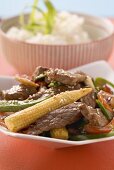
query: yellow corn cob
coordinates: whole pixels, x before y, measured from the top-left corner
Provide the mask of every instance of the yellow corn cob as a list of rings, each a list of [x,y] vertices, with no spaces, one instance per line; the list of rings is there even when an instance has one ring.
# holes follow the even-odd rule
[[[7,127],[10,131],[16,132],[28,126],[33,123],[39,118],[47,114],[52,111],[57,109],[74,102],[84,96],[91,92],[93,90],[90,88],[85,88],[83,89],[71,91],[67,91],[59,94],[41,102],[33,106],[18,112],[5,118],[5,123]]]
[[[62,139],[67,140],[68,138],[68,132],[66,128],[59,128],[57,129],[52,129],[50,132],[52,138]]]

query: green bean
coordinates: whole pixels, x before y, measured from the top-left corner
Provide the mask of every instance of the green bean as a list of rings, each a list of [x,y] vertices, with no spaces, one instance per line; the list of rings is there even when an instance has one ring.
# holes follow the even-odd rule
[[[34,105],[45,100],[51,96],[44,96],[46,97],[42,97],[36,100],[26,100],[22,101],[14,100],[8,100],[10,101],[2,100],[0,102],[0,112],[16,112],[24,109]]]
[[[96,100],[96,102],[101,109],[103,114],[104,114],[104,115],[108,120],[112,120],[113,116],[111,112],[110,112],[106,109],[105,108],[102,103],[98,100]]]
[[[114,84],[111,82],[103,78],[99,77],[97,78],[96,78],[94,82],[95,86],[101,88],[101,90],[103,86],[107,84],[111,86],[113,88],[114,88]]]

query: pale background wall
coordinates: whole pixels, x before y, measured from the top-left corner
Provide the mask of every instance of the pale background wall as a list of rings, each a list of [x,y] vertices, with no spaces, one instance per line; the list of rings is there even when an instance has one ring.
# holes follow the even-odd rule
[[[62,10],[78,11],[92,14],[96,15],[107,16],[114,16],[114,0],[52,0],[53,2],[56,6],[58,10],[64,9]],[[0,0],[0,17],[6,17],[18,14],[22,9],[24,5],[24,4],[28,3],[32,3],[34,1],[32,0]],[[41,1],[43,0],[39,0]]]

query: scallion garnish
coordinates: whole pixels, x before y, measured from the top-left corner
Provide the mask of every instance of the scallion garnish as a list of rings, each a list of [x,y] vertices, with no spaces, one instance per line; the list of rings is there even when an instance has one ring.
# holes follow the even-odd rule
[[[22,28],[31,32],[34,34],[37,34],[35,33],[40,32],[44,34],[50,34],[52,33],[55,21],[56,13],[57,13],[55,8],[51,2],[50,0],[44,0],[44,4],[46,8],[46,10],[42,10],[39,6],[38,8],[38,2],[39,2],[38,0],[34,0],[33,7],[32,5],[32,10],[28,18],[28,20],[26,23],[25,20],[24,14],[21,14],[20,19],[20,23]],[[39,12],[41,14],[41,18],[36,19],[36,12]]]

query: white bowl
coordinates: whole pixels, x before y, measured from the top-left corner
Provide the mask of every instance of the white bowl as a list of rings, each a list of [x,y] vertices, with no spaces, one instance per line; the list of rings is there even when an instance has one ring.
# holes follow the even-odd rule
[[[35,141],[36,142],[40,144],[40,145],[44,145],[48,147],[57,148],[67,147],[81,145],[89,144],[94,143],[101,142],[105,141],[114,140],[114,136],[110,137],[103,138],[99,139],[94,139],[82,141],[72,141],[49,138],[45,137],[29,135],[17,133],[13,133],[9,131],[5,128],[1,126],[0,127],[0,131],[6,135],[11,136],[17,138],[21,138],[23,140],[27,140],[31,142],[32,142],[33,145]],[[114,80],[114,72],[108,64],[104,61],[98,61],[100,62],[96,62],[71,70],[71,72],[73,72],[77,70],[81,70],[90,75],[94,77],[100,76],[105,78],[113,82]],[[16,83],[12,77],[0,77],[0,89],[6,89],[11,87],[13,83],[14,84]],[[13,138],[12,139],[13,141]]]
[[[90,34],[93,39],[90,43],[85,43],[69,45],[51,45],[33,44],[21,41],[18,41],[7,37],[6,33],[7,31],[10,27],[19,25],[18,21],[18,17],[11,18],[2,22],[1,26],[1,30],[0,32],[2,51],[4,56],[6,57],[10,64],[11,64],[17,69],[19,73],[24,73],[31,74],[36,67],[37,65],[41,65],[45,67],[62,68],[66,70],[98,60],[107,60],[110,56],[113,48],[114,36],[114,27],[110,20],[98,17],[83,14],[77,14],[85,18],[85,30]]]

